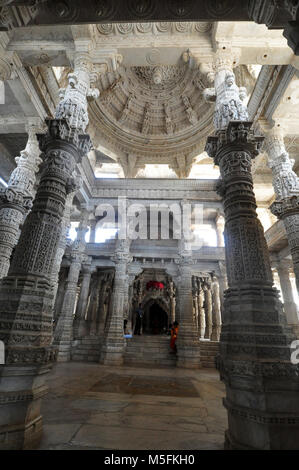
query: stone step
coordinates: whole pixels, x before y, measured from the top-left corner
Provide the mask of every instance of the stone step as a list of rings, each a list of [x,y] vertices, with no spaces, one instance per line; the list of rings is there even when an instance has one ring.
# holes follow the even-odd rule
[[[156,335],[137,335],[127,340],[127,346],[124,358],[125,364],[137,365],[142,365],[142,364],[158,366],[173,367],[176,365],[176,357],[170,354],[170,336]]]
[[[100,358],[100,354],[98,355],[82,355],[78,353],[74,354],[72,354],[72,361],[77,362],[99,362]]]
[[[101,343],[101,338],[97,337],[85,337],[73,341],[71,355],[71,360],[78,362],[99,362],[100,357]]]

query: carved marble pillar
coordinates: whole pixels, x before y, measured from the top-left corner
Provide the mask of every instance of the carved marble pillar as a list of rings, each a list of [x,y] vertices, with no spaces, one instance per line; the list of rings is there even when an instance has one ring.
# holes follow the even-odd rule
[[[2,405],[0,415],[0,449],[11,449],[32,448],[37,446],[41,437],[42,421],[40,411],[41,399],[46,394],[45,376],[49,369],[54,357],[54,349],[52,345],[52,289],[50,278],[61,232],[61,221],[64,210],[67,193],[72,190],[73,184],[72,176],[76,164],[90,148],[89,136],[79,136],[75,130],[71,130],[65,121],[48,120],[48,134],[38,136],[43,157],[43,163],[40,180],[33,206],[31,211],[25,220],[18,244],[16,248],[8,274],[2,281],[0,288],[0,338],[6,345],[5,365],[0,365],[0,397]]]
[[[296,449],[299,438],[299,403],[297,398],[299,390],[298,367],[290,362],[291,352],[290,346],[295,337],[286,324],[276,290],[273,285],[269,256],[262,226],[257,217],[251,170],[251,160],[258,154],[263,138],[255,136],[249,122],[232,121],[226,129],[218,130],[216,135],[208,138],[206,150],[220,168],[221,178],[218,184],[218,190],[223,198],[225,217],[226,262],[229,288],[225,293],[224,314],[220,344],[219,370],[226,387],[226,396],[224,403],[228,413],[228,429],[226,433],[226,448],[241,449]]]
[[[61,227],[62,228],[59,242],[53,265],[51,276],[51,281],[53,292],[53,309],[54,307],[58,288],[59,280],[59,273],[61,268],[61,264],[67,245],[67,235],[69,230],[72,204],[74,196],[80,187],[82,182],[80,177],[76,176],[74,179],[74,184],[73,189],[67,196],[66,201]],[[60,313],[56,311],[57,315]]]
[[[58,350],[57,359],[58,362],[65,362],[70,360],[71,350],[71,344],[73,337],[73,331],[74,313],[79,276],[82,262],[86,260],[86,255],[84,254],[86,246],[84,238],[87,231],[85,220],[85,222],[81,222],[77,229],[77,237],[70,247],[70,258],[71,262],[68,276],[65,287],[65,291],[60,313],[59,315],[54,337],[54,344]]]
[[[106,365],[119,365],[123,363],[124,343],[124,331],[123,327],[124,317],[124,307],[125,293],[128,288],[127,283],[127,265],[131,260],[129,253],[130,241],[128,240],[117,240],[117,244],[115,253],[113,259],[115,263],[115,273],[113,286],[111,311],[107,319],[107,322],[102,350],[101,353],[101,362]]]
[[[298,313],[298,309],[296,304],[294,300],[292,287],[289,275],[290,275],[290,267],[288,261],[280,261],[276,266],[277,272],[279,277],[281,290],[283,295],[284,309],[286,314],[287,322],[297,331],[299,327]]]
[[[36,134],[40,130],[40,126],[29,123],[27,126],[28,135],[28,139],[26,147],[16,159],[17,166],[13,171],[8,182],[8,187],[0,191],[0,278],[5,277],[8,273],[12,251],[16,245],[19,237],[19,228],[23,221],[25,215],[32,206],[32,201],[35,194],[35,190],[34,186],[36,177],[36,173],[42,160],[39,156],[40,152]]]
[[[99,309],[100,297],[100,293],[101,277],[97,276],[94,280],[93,288],[90,295],[90,299],[88,316],[89,328],[89,334],[93,336],[97,335],[98,327],[98,317]]]
[[[98,325],[97,332],[100,337],[103,338],[105,329],[106,320],[106,316],[108,312],[108,309],[110,301],[111,291],[112,275],[110,274],[106,274],[102,282],[102,284],[99,302],[98,317]]]
[[[96,230],[96,226],[97,222],[96,219],[92,219],[90,222],[90,236],[89,243],[95,243]]]
[[[180,281],[178,285],[179,295],[179,327],[178,338],[176,343],[177,347],[177,367],[188,368],[200,368],[200,359],[199,340],[197,330],[197,324],[195,326],[192,309],[192,271],[193,259],[190,253],[187,254],[181,253],[179,267]]]
[[[200,285],[199,298],[198,297],[199,305],[199,330],[200,338],[203,339],[204,339],[205,335],[206,325],[205,311],[204,304],[204,293],[203,284],[202,281]]]
[[[226,290],[228,287],[227,275],[225,263],[221,261],[218,262],[218,263],[220,274],[218,278],[219,285],[220,291],[221,312],[221,317],[222,315],[224,303],[224,294]]]
[[[236,84],[233,69],[237,64],[238,57],[238,51],[218,49],[215,55],[213,67],[214,69],[214,88],[208,88],[203,91],[204,98],[209,102],[216,102],[213,122],[214,122],[215,129],[223,129],[227,127],[230,121],[235,120],[244,121],[248,119],[248,114],[246,106],[243,103],[246,97],[246,91],[243,87],[239,88]]]
[[[76,310],[73,327],[73,339],[81,338],[87,335],[87,327],[85,317],[86,311],[89,292],[91,276],[93,269],[91,266],[91,259],[89,256],[88,262],[90,263],[82,265],[82,280],[81,284],[80,293],[77,305]]]
[[[204,294],[204,303],[205,317],[205,321],[206,325],[204,338],[207,339],[211,339],[213,325],[212,316],[212,300],[211,283],[207,280],[205,280],[204,287],[203,286]]]
[[[296,174],[292,169],[294,161],[290,159],[285,147],[283,137],[283,130],[279,127],[273,127],[267,134],[265,142],[265,148],[269,157],[269,165],[272,170],[273,180],[273,185],[276,197],[276,201],[271,205],[270,209],[273,214],[283,221],[286,231],[294,268],[298,293],[299,293],[299,179]]]
[[[56,114],[56,118],[61,119],[66,119],[70,127],[83,131],[85,131],[89,121],[87,107],[88,109],[88,99],[96,99],[99,95],[99,90],[91,87],[91,75],[93,72],[93,65],[89,54],[84,52],[76,52],[74,56],[74,72],[68,75],[68,87],[60,90],[60,102],[57,107]]]
[[[58,286],[56,291],[55,304],[54,303],[54,293],[53,296],[54,311],[54,315],[55,329],[57,324],[59,314],[60,314],[65,291],[65,285],[67,277],[66,275],[66,271],[65,267],[62,271],[60,270],[58,278]]]
[[[217,279],[214,275],[212,278],[211,290],[212,296],[212,315],[213,325],[211,339],[213,341],[219,341],[220,337],[221,329],[221,310],[220,293],[219,284]]]
[[[224,241],[224,224],[225,224],[223,215],[219,214],[217,214],[216,221],[216,226],[217,242],[217,246],[219,247],[223,247],[225,246]]]

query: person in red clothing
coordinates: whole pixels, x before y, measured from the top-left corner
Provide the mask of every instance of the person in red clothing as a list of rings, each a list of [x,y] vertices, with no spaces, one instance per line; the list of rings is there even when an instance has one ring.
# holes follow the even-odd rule
[[[178,334],[179,324],[177,321],[175,321],[171,329],[171,337],[170,346],[172,354],[177,352],[176,343],[177,338]]]

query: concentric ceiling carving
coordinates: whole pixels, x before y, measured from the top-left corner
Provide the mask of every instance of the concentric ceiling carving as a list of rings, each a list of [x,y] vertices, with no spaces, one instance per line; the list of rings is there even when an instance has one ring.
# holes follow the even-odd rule
[[[197,154],[202,151],[204,144],[203,140],[212,130],[212,120],[213,108],[205,102],[201,91],[209,85],[197,69],[190,68],[188,63],[175,66],[148,66],[127,68],[121,67],[117,72],[110,72],[101,76],[101,81],[97,84],[101,92],[100,97],[94,102],[90,104],[90,120],[94,133],[93,140],[95,145],[102,145],[116,154],[123,153],[143,157],[145,163],[147,155],[152,162],[154,156],[157,163],[163,163],[180,155],[188,156]]]

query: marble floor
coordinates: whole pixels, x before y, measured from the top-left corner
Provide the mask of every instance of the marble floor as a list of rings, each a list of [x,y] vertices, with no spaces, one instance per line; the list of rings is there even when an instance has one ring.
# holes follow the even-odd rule
[[[216,370],[204,369],[195,371],[171,368],[143,368],[123,367],[113,368],[96,364],[71,362],[56,364],[48,377],[49,393],[43,401],[42,410],[44,422],[44,432],[40,449],[65,449],[69,450],[88,449],[123,450],[182,450],[223,449],[224,432],[227,427],[226,411],[223,407],[224,386],[219,380],[219,375]]]

